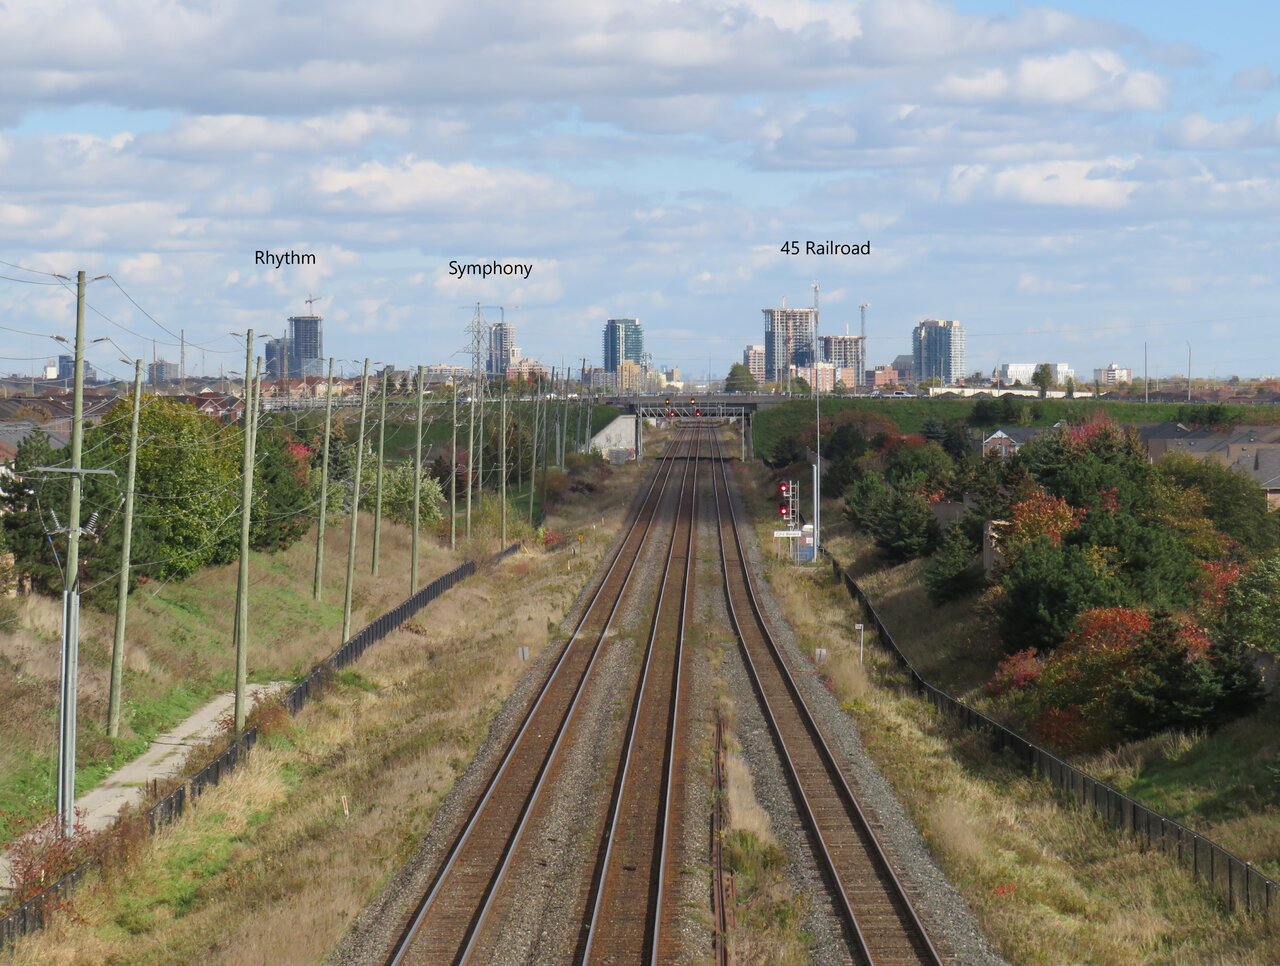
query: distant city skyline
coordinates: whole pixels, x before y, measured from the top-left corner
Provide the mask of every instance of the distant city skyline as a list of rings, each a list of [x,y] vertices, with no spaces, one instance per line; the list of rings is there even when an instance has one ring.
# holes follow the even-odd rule
[[[229,332],[281,333],[283,319],[314,311],[325,316],[326,355],[417,364],[457,359],[474,303],[520,327],[522,353],[557,367],[596,357],[606,319],[640,316],[654,366],[722,376],[760,336],[760,305],[806,305],[820,280],[822,335],[859,331],[858,303],[869,302],[868,369],[911,351],[911,330],[926,317],[964,320],[969,371],[1038,358],[1066,362],[1081,376],[1112,362],[1141,374],[1145,344],[1153,379],[1185,370],[1190,341],[1193,377],[1261,376],[1280,372],[1274,229],[1280,210],[1280,65],[1273,50],[1280,10],[1228,0],[1211,10],[1079,0],[1032,7],[1007,0],[867,0],[778,6],[755,0],[666,4],[435,5],[412,16],[383,0],[352,9],[317,0],[302,44],[289,12],[254,8],[254,43],[241,42],[242,19],[219,7],[185,7],[179,28],[148,1],[113,13],[110,31],[57,2],[0,10],[9,52],[0,106],[0,261],[0,353],[0,369],[37,372],[60,351],[46,336],[71,333],[72,295],[43,272],[112,274],[136,304],[107,280],[90,285],[88,327],[134,357],[177,359],[184,332],[188,374],[241,368],[244,349]],[[98,343],[88,355],[103,375],[129,376],[114,347]],[[872,246],[868,255],[803,255],[808,240]],[[468,66],[496,56],[504,70],[479,79]],[[261,265],[259,251],[290,256]]]

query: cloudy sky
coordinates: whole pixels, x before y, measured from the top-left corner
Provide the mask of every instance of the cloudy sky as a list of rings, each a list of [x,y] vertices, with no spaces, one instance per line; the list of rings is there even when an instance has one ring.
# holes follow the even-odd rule
[[[549,363],[599,357],[602,320],[620,314],[640,317],[656,364],[720,373],[761,335],[761,307],[810,304],[814,280],[821,282],[823,331],[857,330],[858,302],[868,301],[871,362],[909,351],[910,326],[923,317],[957,318],[967,326],[970,370],[1010,361],[1064,360],[1084,372],[1113,360],[1141,371],[1144,340],[1153,375],[1185,371],[1189,340],[1196,375],[1280,372],[1276,267],[1280,253],[1280,13],[1257,0],[1120,4],[1089,0],[1040,7],[987,0],[763,0],[362,3],[214,0],[0,0],[0,260],[34,270],[113,275],[90,286],[90,336],[111,335],[128,353],[177,357],[168,331],[186,330],[192,371],[240,368],[232,330],[280,331],[310,291],[322,297],[327,353],[407,364],[445,361],[464,346],[469,304],[505,305],[523,350]],[[43,334],[70,334],[74,299],[56,280],[0,264],[0,324],[35,336],[0,329],[0,371],[25,371],[56,347]],[[449,260],[532,262],[530,279],[451,279]],[[778,250],[786,240],[872,241],[870,257],[788,256]],[[315,267],[255,267],[257,249],[315,253]],[[105,342],[90,357],[108,372],[125,369]]]

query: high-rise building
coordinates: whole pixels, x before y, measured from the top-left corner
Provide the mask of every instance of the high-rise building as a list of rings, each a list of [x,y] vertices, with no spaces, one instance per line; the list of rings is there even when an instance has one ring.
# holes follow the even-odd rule
[[[944,385],[953,385],[965,374],[965,340],[963,327],[959,321],[927,319],[917,324],[913,331],[913,378],[916,383],[934,378]]]
[[[856,369],[860,376],[855,385],[863,385],[861,375],[866,367],[866,358],[864,342],[861,336],[838,335],[819,336],[822,360],[840,369],[851,368]]]
[[[515,342],[515,326],[504,322],[498,322],[489,326],[489,351],[486,371],[489,376],[501,376],[520,356],[519,349]]]
[[[290,376],[298,375],[297,368],[286,357],[288,350],[288,339],[282,338],[270,338],[265,342],[264,347],[266,377],[271,380],[278,380],[285,376],[286,361]]]
[[[759,384],[765,382],[765,347],[761,345],[749,345],[744,349],[742,363],[746,367]]]
[[[632,318],[607,319],[603,333],[603,367],[607,373],[617,374],[623,361],[630,361],[638,365],[643,365],[644,348],[643,329],[638,319]]]
[[[58,355],[57,380],[65,382],[69,386],[74,382],[75,370],[74,355]],[[91,383],[97,380],[96,372],[93,366],[86,360],[83,364],[83,378],[86,383]]]
[[[1131,368],[1120,368],[1114,362],[1109,364],[1106,368],[1094,369],[1094,382],[1101,386],[1118,386],[1133,382],[1133,373]]]
[[[309,376],[324,375],[322,317],[315,315],[289,317],[288,351],[289,376]]]
[[[180,378],[178,365],[164,360],[158,360],[148,364],[147,368],[149,385],[155,386],[176,381]]]
[[[814,336],[818,310],[813,308],[795,309],[781,307],[762,310],[765,328],[765,380],[772,382],[784,381],[791,366],[806,367],[812,365],[815,346]]]

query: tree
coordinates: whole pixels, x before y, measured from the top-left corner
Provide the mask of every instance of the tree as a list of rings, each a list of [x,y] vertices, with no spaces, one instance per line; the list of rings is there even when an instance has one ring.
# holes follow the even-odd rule
[[[1024,673],[1014,682],[1005,667],[1003,686],[1026,689],[1022,704],[1032,716],[1032,734],[1067,750],[1088,750],[1126,739],[1136,739],[1167,729],[1214,725],[1254,709],[1261,695],[1259,674],[1236,646],[1212,641],[1206,631],[1193,622],[1164,612],[1151,613],[1136,608],[1110,607],[1081,612],[1062,645],[1043,662],[1037,673]]]
[[[1211,460],[1196,460],[1184,454],[1174,453],[1165,456],[1155,468],[1158,473],[1182,487],[1199,491],[1206,499],[1205,513],[1218,529],[1241,544],[1254,554],[1265,554],[1280,546],[1280,515],[1268,511],[1265,493],[1248,475]]]
[[[396,464],[384,472],[384,509],[389,519],[406,526],[412,526],[414,475],[413,465],[412,461]],[[444,495],[440,484],[425,467],[421,472],[419,519],[420,528],[425,528],[443,518]]]
[[[880,506],[870,527],[877,545],[890,560],[900,562],[929,554],[937,545],[940,535],[940,527],[926,499],[915,492],[895,492]]]
[[[811,389],[810,383],[802,377],[796,376],[791,381],[791,391],[793,395],[797,394],[802,395],[810,393]]]
[[[1242,576],[1227,592],[1221,619],[1224,634],[1230,639],[1280,656],[1280,561],[1279,553],[1257,563]]]
[[[1058,646],[1071,628],[1078,614],[1087,609],[1122,605],[1128,601],[1121,582],[1083,548],[1078,546],[1056,546],[1048,536],[1040,536],[1030,541],[1005,572],[1001,582],[1004,592],[1000,606],[1000,628],[1005,650],[1010,653],[1032,646],[1044,653]]]
[[[869,472],[859,477],[845,490],[845,516],[856,529],[869,532],[878,522],[889,500],[890,494],[879,474]]]
[[[741,363],[734,363],[731,367],[725,382],[725,390],[731,392],[750,392],[758,389],[758,382],[747,366]]]
[[[940,445],[934,442],[927,442],[922,445],[903,445],[894,450],[886,460],[884,475],[887,482],[897,490],[911,489],[926,492],[934,492],[945,487],[954,470],[953,462]]]
[[[1038,389],[1040,398],[1045,398],[1048,390],[1054,387],[1055,383],[1053,367],[1048,363],[1040,363],[1035,368],[1032,378],[1032,384]]]
[[[1071,399],[1075,397],[1076,389],[1076,384],[1074,378],[1068,377],[1065,383],[1065,390],[1066,398]]]
[[[311,503],[310,468],[311,451],[306,445],[293,439],[290,433],[277,424],[269,423],[259,428],[257,440],[253,507],[251,513],[251,547],[264,551],[285,550],[306,533],[314,520],[307,511]]]
[[[925,569],[923,579],[931,600],[941,603],[958,598],[982,586],[984,578],[979,549],[968,537],[959,523],[955,523],[946,530],[940,545]]]

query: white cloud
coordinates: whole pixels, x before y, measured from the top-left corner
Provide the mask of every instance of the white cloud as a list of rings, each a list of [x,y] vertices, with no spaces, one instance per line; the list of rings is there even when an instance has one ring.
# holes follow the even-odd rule
[[[1119,111],[1129,110],[1156,111],[1162,109],[1168,92],[1168,81],[1154,72],[1130,68],[1119,54],[1108,49],[1069,50],[1055,55],[1022,58],[1010,71],[997,67],[966,74],[951,73],[934,87],[942,98],[973,103],[1011,101],[1026,104],[1068,106],[1090,110]]]
[[[544,210],[565,207],[574,201],[574,192],[564,183],[550,177],[514,169],[488,168],[469,163],[445,164],[409,156],[391,164],[371,160],[352,168],[335,165],[322,168],[311,176],[312,189],[331,206],[360,209],[384,214],[398,214],[410,210],[427,210],[463,212]]]
[[[1039,205],[1109,209],[1125,207],[1140,182],[1124,178],[1120,174],[1135,167],[1136,159],[1110,158],[1103,160],[1042,162],[996,169],[985,165],[958,166],[950,171],[943,194],[948,200],[961,203],[981,199],[989,199]]]
[[[373,137],[403,137],[410,129],[408,121],[382,108],[371,110],[354,110],[293,121],[243,114],[200,115],[181,118],[173,132],[155,137],[157,150],[201,154],[220,153],[267,152],[271,153],[296,152],[320,153],[353,147]]]

